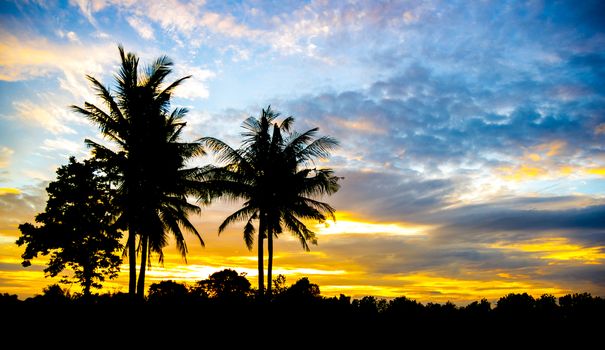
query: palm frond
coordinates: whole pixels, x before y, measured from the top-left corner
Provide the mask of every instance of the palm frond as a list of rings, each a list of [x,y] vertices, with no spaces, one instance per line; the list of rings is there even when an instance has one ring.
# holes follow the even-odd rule
[[[85,103],[85,108],[73,105],[71,107],[72,111],[76,112],[83,115],[88,119],[98,126],[103,136],[108,138],[117,143],[122,147],[126,146],[124,139],[120,134],[123,133],[121,124],[112,118],[112,117],[96,106],[89,103]]]
[[[311,196],[316,197],[321,196],[326,194],[330,195],[338,191],[340,187],[338,182],[341,178],[334,176],[333,169],[323,169],[315,170],[314,168],[315,175],[310,177],[303,178],[303,182],[300,191],[301,194],[305,196]]]
[[[311,161],[315,158],[323,159],[327,159],[330,155],[331,151],[338,147],[339,144],[337,140],[331,137],[327,136],[323,136],[315,140],[309,144],[305,147],[300,149],[296,154],[297,159]]]
[[[312,142],[319,129],[320,128],[312,128],[303,133],[293,132],[291,134],[285,141],[284,153],[288,155],[295,155],[306,146]]]
[[[245,220],[249,220],[257,212],[257,208],[249,206],[245,206],[230,215],[223,221],[219,227],[219,234],[223,232],[229,225],[238,221]]]
[[[254,241],[254,236],[256,231],[253,224],[251,222],[257,218],[256,212],[255,214],[251,215],[246,224],[244,227],[243,236],[246,246],[250,251],[253,247]]]
[[[295,120],[296,119],[292,116],[289,116],[283,120],[279,126],[280,129],[285,131],[288,133],[290,133],[292,126]]]
[[[335,212],[335,208],[334,208],[330,205],[326,203],[322,202],[309,198],[304,197],[300,197],[301,202],[302,201],[301,205],[307,206],[313,208],[319,212],[323,215],[327,215],[328,216],[334,221],[336,221]]]
[[[159,57],[150,65],[146,67],[146,75],[145,79],[140,84],[155,90],[172,71],[173,62],[166,56],[164,55]]]
[[[292,215],[287,212],[283,217],[283,221],[285,225],[292,234],[298,238],[302,246],[305,251],[310,251],[310,249],[307,242],[309,241],[313,244],[317,244],[317,241],[315,233],[307,228],[304,224]]]
[[[186,80],[192,77],[191,76],[191,75],[178,79],[169,85],[162,91],[158,94],[157,99],[163,103],[171,98],[174,90],[175,89]]]
[[[132,53],[125,53],[123,46],[119,45],[118,49],[120,54],[121,62],[121,66],[116,79],[118,86],[119,93],[124,97],[128,95],[128,92],[135,88],[138,84],[138,66],[139,60],[137,56]]]

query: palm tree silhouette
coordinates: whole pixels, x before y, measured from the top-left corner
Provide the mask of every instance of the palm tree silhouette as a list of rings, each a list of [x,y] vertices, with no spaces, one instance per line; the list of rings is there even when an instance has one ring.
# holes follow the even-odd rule
[[[188,110],[182,108],[169,111],[172,92],[189,76],[178,79],[165,87],[163,82],[171,72],[172,60],[162,55],[143,71],[139,72],[139,58],[133,53],[125,54],[123,47],[119,46],[121,66],[116,78],[116,90],[114,94],[94,77],[86,76],[109,112],[86,101],[83,107],[72,106],[73,110],[84,115],[99,127],[104,137],[112,141],[117,151],[88,139],[84,142],[92,149],[96,158],[102,160],[107,164],[108,172],[118,187],[118,204],[121,214],[117,224],[129,230],[127,243],[130,268],[129,294],[144,296],[145,271],[150,253],[159,253],[159,262],[163,261],[162,248],[168,244],[167,233],[173,233],[180,253],[185,257],[187,249],[182,230],[192,232],[204,244],[198,232],[189,220],[189,215],[200,211],[199,207],[187,202],[187,195],[198,194],[199,187],[196,179],[199,168],[185,169],[185,163],[190,157],[203,154],[202,144],[179,142],[182,129],[187,124],[182,120]],[[141,254],[139,279],[137,284],[136,271],[137,235]]]
[[[219,161],[226,162],[225,166],[209,170],[205,175],[205,182],[212,185],[218,195],[244,200],[243,207],[227,217],[219,227],[219,234],[231,224],[238,221],[246,221],[244,228],[244,240],[249,250],[253,247],[255,230],[253,222],[258,219],[258,281],[259,297],[264,295],[263,239],[268,238],[268,282],[267,294],[271,294],[273,254],[273,238],[283,232],[284,228],[299,238],[304,249],[309,250],[308,242],[316,244],[316,234],[305,225],[304,220],[316,220],[323,223],[328,216],[334,219],[334,209],[329,205],[319,201],[318,197],[335,193],[339,189],[338,180],[331,169],[308,168],[316,158],[328,158],[331,150],[337,145],[336,140],[327,136],[316,138],[318,127],[299,134],[290,130],[295,118],[287,117],[280,123],[275,122],[279,114],[272,111],[270,107],[263,109],[260,118],[249,117],[242,125],[244,129],[242,146],[236,150],[220,140],[210,137],[202,138],[201,142],[217,153]]]

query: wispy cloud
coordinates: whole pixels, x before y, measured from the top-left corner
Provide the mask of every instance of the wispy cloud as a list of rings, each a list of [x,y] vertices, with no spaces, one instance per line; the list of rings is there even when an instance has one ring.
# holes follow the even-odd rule
[[[144,39],[151,40],[155,38],[154,32],[152,26],[139,17],[135,16],[128,16],[127,20],[131,27]]]
[[[54,134],[73,134],[77,133],[74,129],[66,125],[65,121],[73,118],[66,109],[46,104],[42,105],[26,100],[22,101],[18,101],[12,102],[16,112],[16,119],[33,127],[40,127]]]
[[[92,45],[84,45],[76,43],[70,44],[62,44],[54,43],[43,37],[37,37],[17,36],[5,31],[0,31],[0,80],[11,81],[25,80],[60,73],[59,81],[60,87],[72,94],[75,98],[87,100],[94,98],[84,78],[86,74],[100,74],[104,72],[104,68],[116,61],[116,49],[114,44]]]
[[[42,150],[50,152],[57,153],[61,154],[67,157],[70,156],[77,156],[82,155],[87,153],[85,146],[83,142],[76,142],[65,138],[59,137],[60,138],[49,139],[45,139],[40,147]]]
[[[11,158],[14,153],[14,150],[8,147],[4,146],[0,146],[0,169],[4,168],[8,168],[11,162]]]

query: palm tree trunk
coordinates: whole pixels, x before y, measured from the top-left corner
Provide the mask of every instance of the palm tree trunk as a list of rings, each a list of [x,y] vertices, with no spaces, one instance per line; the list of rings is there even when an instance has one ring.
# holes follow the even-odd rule
[[[129,279],[129,295],[134,298],[136,289],[136,251],[135,238],[135,234],[134,230],[130,229],[129,230],[128,246],[129,266],[129,274],[130,272]]]
[[[258,296],[262,299],[264,295],[264,263],[263,244],[264,246],[263,237],[265,229],[265,225],[266,225],[264,212],[261,211],[260,215],[259,222],[258,243],[257,241],[258,249]]]
[[[83,268],[83,295],[86,301],[87,300],[88,300],[91,295],[92,276],[92,270],[90,264],[87,263]]]
[[[268,260],[267,281],[267,294],[269,298],[271,298],[272,292],[272,276],[273,254],[273,233],[271,229],[267,229],[268,249]]]
[[[137,296],[142,299],[144,297],[145,289],[145,274],[147,262],[148,252],[148,245],[149,237],[147,236],[142,237],[141,258],[141,262],[138,282],[137,285]]]

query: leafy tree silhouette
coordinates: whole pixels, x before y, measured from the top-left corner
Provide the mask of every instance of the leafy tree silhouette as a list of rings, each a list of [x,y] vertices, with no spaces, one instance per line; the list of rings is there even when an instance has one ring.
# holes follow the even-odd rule
[[[238,274],[235,270],[225,269],[224,270],[216,272],[210,275],[208,279],[197,282],[195,289],[199,287],[200,293],[219,300],[230,301],[244,300],[251,292],[251,283],[246,279],[245,274]]]
[[[273,291],[274,295],[278,295],[278,296],[286,292],[287,288],[286,283],[286,278],[284,275],[280,274],[273,280]]]
[[[133,53],[125,53],[123,47],[119,46],[121,66],[116,78],[116,93],[112,92],[92,76],[87,77],[108,111],[87,102],[82,107],[72,106],[73,110],[82,114],[99,127],[103,135],[118,147],[116,151],[90,140],[85,141],[93,150],[95,157],[108,163],[109,172],[119,189],[116,202],[121,214],[118,222],[129,231],[127,243],[130,268],[129,294],[143,296],[148,258],[151,253],[158,253],[160,262],[164,261],[162,249],[168,244],[167,234],[171,232],[182,255],[186,259],[187,249],[183,231],[194,234],[203,246],[204,242],[197,230],[189,220],[189,215],[199,213],[201,208],[186,201],[188,195],[200,195],[201,185],[195,178],[200,169],[185,167],[188,159],[204,153],[201,144],[180,142],[181,133],[186,124],[183,119],[187,112],[185,108],[178,108],[170,112],[170,101],[173,91],[190,76],[181,78],[165,86],[164,81],[171,72],[173,63],[166,55],[160,57],[144,70],[139,70],[139,58]],[[141,257],[138,283],[136,277],[137,236],[139,240]]]
[[[576,321],[577,320],[585,320],[590,321],[602,319],[605,312],[605,299],[598,297],[594,297],[589,293],[576,293],[563,296],[559,298],[560,313],[564,319]]]
[[[5,307],[12,307],[16,306],[21,302],[16,294],[2,293],[0,295],[0,306]]]
[[[320,289],[318,285],[310,282],[307,277],[303,277],[291,286],[285,291],[285,295],[290,299],[303,300],[310,300],[320,297]]]
[[[532,315],[535,307],[535,299],[530,295],[526,293],[518,294],[514,293],[510,293],[497,301],[496,311],[500,314],[506,317],[511,317],[518,314]]]
[[[244,241],[250,250],[254,242],[255,229],[253,222],[258,219],[258,233],[257,237],[259,282],[258,283],[259,296],[264,295],[263,239],[268,238],[268,295],[272,292],[273,238],[285,230],[289,231],[299,239],[304,249],[309,250],[308,242],[317,244],[315,233],[306,226],[303,220],[315,220],[323,223],[328,217],[334,219],[334,209],[329,205],[318,200],[320,196],[333,194],[339,189],[338,180],[331,169],[308,168],[317,159],[329,157],[331,150],[338,145],[335,139],[326,136],[316,138],[318,128],[313,128],[301,134],[290,130],[295,118],[287,117],[280,123],[275,121],[280,116],[269,108],[263,109],[259,118],[250,117],[241,125],[244,129],[242,146],[236,150],[218,139],[207,137],[200,140],[217,154],[219,161],[227,163],[225,166],[213,169],[205,173],[204,181],[214,189],[217,196],[244,200],[243,207],[226,218],[218,229],[220,234],[231,224],[238,221],[245,221],[244,232]]]
[[[148,298],[149,302],[154,303],[178,303],[187,300],[189,292],[187,286],[181,283],[175,282],[171,280],[163,281],[158,283],[154,283],[150,285],[148,293]]]
[[[81,163],[71,157],[68,164],[57,169],[57,180],[49,184],[47,191],[49,198],[44,212],[36,216],[35,220],[41,226],[25,223],[20,225],[21,236],[15,243],[20,246],[25,245],[25,251],[22,255],[23,261],[22,265],[26,267],[31,265],[31,261],[40,254],[44,256],[51,254],[48,266],[44,271],[46,276],[55,277],[65,269],[70,268],[74,273],[74,279],[82,285],[84,296],[91,296],[91,288],[99,288],[106,277],[113,278],[118,275],[121,258],[117,253],[122,247],[119,241],[121,237],[114,224],[115,215],[112,208],[112,193],[107,178],[103,176],[97,162],[88,159]],[[69,283],[71,279],[65,278],[60,282]]]
[[[491,303],[486,299],[484,298],[479,301],[475,301],[469,304],[465,307],[461,309],[464,315],[468,321],[476,323],[486,320],[489,316],[491,311]]]

